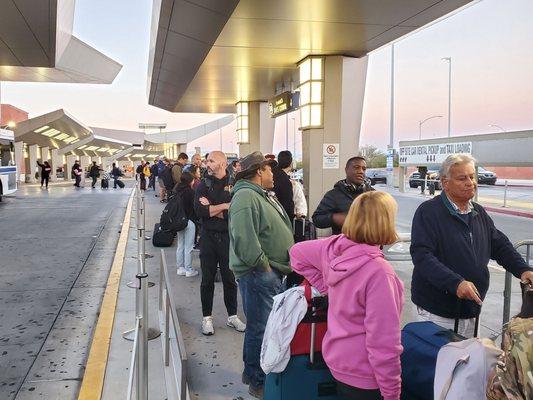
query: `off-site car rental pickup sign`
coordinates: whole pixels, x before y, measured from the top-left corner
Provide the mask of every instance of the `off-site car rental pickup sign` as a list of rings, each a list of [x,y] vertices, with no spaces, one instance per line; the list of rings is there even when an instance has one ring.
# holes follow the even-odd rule
[[[472,142],[458,142],[456,143],[428,144],[423,145],[403,146],[399,148],[399,165],[414,165],[437,164],[441,164],[450,154],[472,154]]]

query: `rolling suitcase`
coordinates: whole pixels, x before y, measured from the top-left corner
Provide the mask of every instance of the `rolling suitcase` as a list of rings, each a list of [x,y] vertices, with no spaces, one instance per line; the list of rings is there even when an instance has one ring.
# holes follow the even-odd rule
[[[117,184],[121,189],[125,187],[124,181],[123,183],[121,180],[117,180],[116,182]]]
[[[109,180],[107,179],[102,179],[101,182],[101,188],[103,189],[107,189],[109,186]]]
[[[299,325],[291,344],[291,357],[284,371],[280,373],[270,373],[266,376],[264,388],[264,400],[292,400],[296,399],[315,400],[337,400],[336,382],[325,362],[320,351],[323,334],[325,334],[327,313],[327,298],[311,298],[311,292],[309,284],[304,283],[307,299],[310,306],[308,311]]]
[[[402,330],[401,335],[401,340],[403,348],[403,352],[400,357],[402,370],[402,389],[401,400],[433,400],[435,373],[438,353],[443,346],[449,343],[462,341],[466,338],[456,333],[458,330],[458,324],[459,320],[456,319],[454,331],[447,329],[429,321],[408,323]],[[477,336],[479,325],[479,315],[476,320],[474,336]]]
[[[158,247],[168,247],[172,246],[174,238],[174,233],[170,231],[162,230],[159,223],[156,223],[154,227],[152,238],[152,242],[153,246]]]

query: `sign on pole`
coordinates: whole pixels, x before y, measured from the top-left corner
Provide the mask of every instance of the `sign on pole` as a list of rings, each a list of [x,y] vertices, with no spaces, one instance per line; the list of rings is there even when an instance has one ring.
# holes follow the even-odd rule
[[[340,157],[339,148],[339,143],[333,144],[323,144],[323,169],[339,169],[339,161]]]
[[[459,142],[455,143],[429,144],[422,145],[402,146],[399,150],[399,162],[400,166],[411,165],[440,164],[451,154],[472,154],[472,142]]]
[[[390,147],[387,151],[386,167],[388,172],[392,172],[393,171],[394,161],[394,149],[390,149]]]

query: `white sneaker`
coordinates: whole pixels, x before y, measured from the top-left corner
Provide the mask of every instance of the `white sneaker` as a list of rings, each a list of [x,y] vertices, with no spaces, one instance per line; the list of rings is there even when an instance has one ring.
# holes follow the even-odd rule
[[[214,334],[213,320],[211,316],[206,316],[208,317],[203,317],[202,324],[202,328],[201,330],[203,335],[205,335],[209,336]]]
[[[186,269],[183,267],[179,267],[177,270],[177,275],[181,276],[185,276],[186,274]]]
[[[186,271],[185,276],[188,277],[194,277],[198,275],[200,273],[197,270],[193,269],[189,271]]]
[[[244,332],[246,328],[246,324],[245,324],[239,319],[237,315],[232,315],[234,316],[229,316],[226,325],[233,328],[239,332]]]

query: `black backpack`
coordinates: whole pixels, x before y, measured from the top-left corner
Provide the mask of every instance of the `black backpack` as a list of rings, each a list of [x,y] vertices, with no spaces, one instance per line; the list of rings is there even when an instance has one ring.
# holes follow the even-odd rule
[[[162,213],[160,220],[160,225],[161,229],[168,231],[178,232],[184,230],[188,225],[188,219],[185,213],[181,197],[180,195],[176,195],[170,199]]]
[[[172,176],[172,172],[171,168],[167,166],[164,169],[159,177],[162,179],[164,185],[167,190],[172,190],[174,186],[174,184]]]

